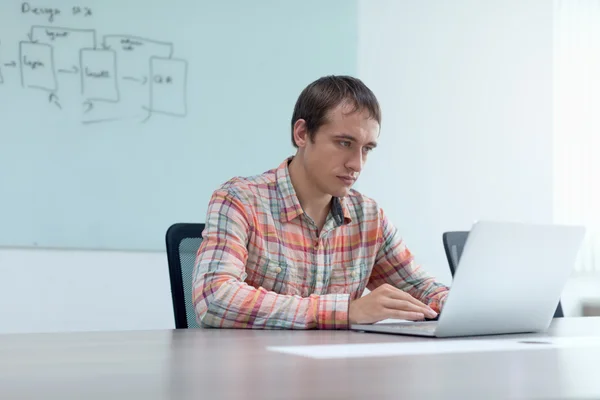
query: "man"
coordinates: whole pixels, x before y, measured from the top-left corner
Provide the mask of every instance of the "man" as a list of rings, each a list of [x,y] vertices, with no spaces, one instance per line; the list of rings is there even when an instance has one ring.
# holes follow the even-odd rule
[[[276,329],[347,329],[351,323],[371,323],[390,318],[416,320],[436,317],[446,299],[448,288],[427,275],[414,261],[398,232],[375,201],[351,189],[372,150],[376,147],[381,123],[380,107],[374,94],[358,79],[345,76],[328,76],[317,80],[304,89],[297,100],[292,119],[292,142],[298,151],[277,168],[253,177],[231,179],[215,191],[210,200],[202,243],[198,251],[193,277],[193,301],[198,321],[204,327]],[[362,297],[365,287],[372,292]]]

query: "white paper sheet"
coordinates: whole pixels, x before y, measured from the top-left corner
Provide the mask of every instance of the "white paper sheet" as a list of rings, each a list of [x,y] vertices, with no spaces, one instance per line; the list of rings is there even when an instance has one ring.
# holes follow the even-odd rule
[[[536,336],[524,336],[517,339],[474,339],[470,340],[462,339],[431,339],[426,341],[412,342],[324,345],[302,346],[281,346],[267,347],[267,350],[277,352],[319,359],[402,356],[409,355],[480,352],[503,351],[517,350],[521,351],[569,347],[600,347],[600,336],[588,337],[568,337],[563,338]]]

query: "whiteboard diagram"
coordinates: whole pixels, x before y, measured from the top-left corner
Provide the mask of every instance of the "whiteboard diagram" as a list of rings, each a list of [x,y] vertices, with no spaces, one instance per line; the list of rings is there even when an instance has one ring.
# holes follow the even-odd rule
[[[188,66],[186,60],[174,58],[174,44],[130,35],[106,35],[99,39],[96,30],[36,25],[31,27],[26,39],[19,42],[17,60],[0,59],[0,86],[8,80],[7,70],[18,70],[21,87],[25,90],[38,90],[45,93],[49,103],[58,111],[62,110],[66,103],[77,103],[81,113],[81,122],[85,124],[132,118],[139,118],[142,123],[147,122],[154,113],[174,117],[186,117],[188,112],[187,99],[187,84]]]

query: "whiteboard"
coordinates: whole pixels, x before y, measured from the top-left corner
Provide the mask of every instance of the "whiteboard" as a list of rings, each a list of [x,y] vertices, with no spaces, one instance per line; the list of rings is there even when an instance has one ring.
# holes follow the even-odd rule
[[[357,2],[344,0],[267,1],[130,0],[79,1],[1,1],[0,8],[0,246],[164,251],[164,234],[174,222],[204,222],[209,197],[217,186],[234,176],[258,174],[276,166],[294,152],[290,139],[290,124],[294,103],[301,90],[312,80],[326,74],[355,74],[357,59]]]

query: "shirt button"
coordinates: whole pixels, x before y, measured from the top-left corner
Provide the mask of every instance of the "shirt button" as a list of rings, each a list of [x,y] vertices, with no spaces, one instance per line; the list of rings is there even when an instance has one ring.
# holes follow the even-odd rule
[[[281,267],[277,267],[273,270],[278,274],[282,271],[282,268]]]
[[[358,271],[352,271],[351,275],[354,279],[355,278],[358,276]]]

